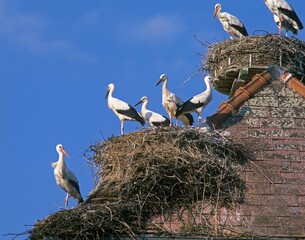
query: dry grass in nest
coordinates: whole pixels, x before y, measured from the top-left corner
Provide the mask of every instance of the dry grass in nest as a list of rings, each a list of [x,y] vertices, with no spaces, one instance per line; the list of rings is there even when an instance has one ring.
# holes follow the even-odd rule
[[[208,47],[207,53],[203,60],[204,68],[213,76],[224,75],[227,69],[233,66],[239,67],[248,66],[261,66],[280,65],[299,75],[305,75],[305,42],[295,38],[280,37],[276,35],[269,34],[262,36],[245,37],[233,41],[229,40],[214,44]]]
[[[99,166],[98,174],[100,181],[87,199],[85,203],[72,210],[59,211],[35,225],[31,232],[31,239],[43,239],[43,237],[56,237],[62,239],[95,239],[118,236],[128,236],[133,238],[138,235],[144,234],[165,235],[210,235],[212,225],[207,214],[212,215],[221,207],[230,209],[243,202],[245,186],[238,173],[241,164],[248,160],[243,147],[230,141],[216,133],[206,133],[193,128],[165,127],[167,128],[151,128],[117,137],[113,137],[90,147],[88,159],[91,163]],[[152,224],[152,220],[157,218],[168,219],[173,215],[178,216],[179,220],[184,223],[183,227],[174,232],[157,224]],[[203,216],[202,211],[197,212],[193,210],[208,203],[213,208]],[[189,228],[194,222],[202,222],[200,227]],[[187,219],[183,218],[185,212],[191,213]],[[218,236],[222,235],[218,231]]]

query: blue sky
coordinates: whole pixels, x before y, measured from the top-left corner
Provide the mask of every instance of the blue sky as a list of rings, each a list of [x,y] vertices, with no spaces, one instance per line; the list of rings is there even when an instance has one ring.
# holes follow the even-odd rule
[[[167,115],[161,104],[161,87],[155,85],[161,74],[166,73],[169,79],[169,89],[185,100],[206,89],[200,76],[194,78],[181,88],[181,84],[201,66],[201,54],[206,51],[194,37],[195,34],[202,42],[214,43],[228,39],[229,35],[224,31],[218,19],[212,20],[214,6],[218,1],[193,0],[149,1],[132,0],[128,1],[110,0],[101,1],[95,0],[52,1],[30,0],[0,0],[0,99],[1,119],[0,130],[1,168],[0,181],[2,192],[0,200],[0,236],[7,233],[19,233],[31,227],[35,222],[57,211],[64,206],[65,192],[56,185],[50,163],[57,160],[56,144],[62,143],[72,159],[66,159],[67,164],[78,177],[82,195],[86,198],[94,184],[89,167],[82,156],[89,145],[120,133],[120,122],[108,107],[104,97],[109,83],[113,82],[116,87],[114,96],[134,105],[145,95],[150,98],[149,109]],[[255,30],[264,30],[274,34],[278,31],[271,14],[262,0],[222,0],[223,10],[232,13],[242,20],[251,36]],[[213,100],[203,112],[203,118],[214,113],[220,103],[228,99],[214,91]],[[289,0],[301,19],[305,24],[305,1]],[[125,132],[137,131],[141,125],[135,122],[125,122]],[[299,33],[298,38],[305,40],[305,30]],[[70,208],[77,204],[70,198]]]

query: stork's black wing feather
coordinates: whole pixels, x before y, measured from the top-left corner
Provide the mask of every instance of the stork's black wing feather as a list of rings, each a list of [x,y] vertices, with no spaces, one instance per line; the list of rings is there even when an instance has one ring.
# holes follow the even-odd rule
[[[291,6],[291,10],[289,9],[279,7],[278,10],[285,15],[290,18],[298,24],[300,30],[303,29],[303,25],[293,8]]]
[[[145,121],[142,116],[140,116],[138,112],[130,105],[128,103],[129,109],[123,110],[125,109],[121,109],[115,110],[119,113],[127,116],[134,119],[139,122],[140,122],[142,126],[145,124]]]
[[[191,126],[192,126],[194,122],[194,118],[193,117],[190,113],[185,113],[187,114],[182,114],[187,117]]]
[[[70,179],[68,181],[70,185],[72,185],[77,191],[81,196],[80,189],[78,183]]]
[[[231,26],[238,31],[244,36],[248,36],[248,33],[245,27],[243,26],[245,25],[241,26],[232,24]]]
[[[160,126],[169,126],[170,125],[170,121],[167,117],[163,116],[165,120],[162,122],[152,122],[153,126],[159,127]]]
[[[189,100],[184,103],[184,104],[179,107],[176,113],[176,117],[178,118],[181,114],[192,112],[201,107],[205,105],[207,103],[203,101],[202,102],[198,101],[200,102],[195,103],[191,101],[194,98],[190,98]]]

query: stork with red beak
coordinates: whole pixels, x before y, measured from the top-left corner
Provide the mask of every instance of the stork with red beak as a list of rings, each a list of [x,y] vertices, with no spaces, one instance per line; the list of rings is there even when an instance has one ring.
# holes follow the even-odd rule
[[[83,201],[83,199],[81,195],[80,190],[77,179],[73,172],[67,167],[65,162],[64,159],[64,155],[70,158],[66,151],[65,150],[62,144],[58,144],[56,147],[56,151],[58,152],[59,157],[57,162],[52,162],[52,164],[51,164],[54,169],[54,174],[57,185],[59,185],[67,194],[65,200],[65,207],[67,208],[68,204],[68,200],[71,195],[78,203],[84,202]]]
[[[162,74],[156,85],[157,87],[161,82],[163,83],[162,88],[162,104],[169,116],[170,120],[170,126],[174,125],[173,124],[173,118],[176,118],[176,126],[178,123],[178,119],[186,126],[192,126],[194,122],[193,116],[189,113],[181,114],[177,119],[176,116],[176,112],[179,107],[185,102],[175,94],[173,93],[167,88],[168,78],[166,74]]]
[[[284,0],[264,0],[265,4],[274,15],[274,19],[277,24],[279,28],[279,35],[282,35],[282,28],[286,29],[286,31],[290,31],[295,34],[297,34],[299,30],[303,29],[303,25],[293,8]]]
[[[234,36],[240,38],[244,36],[248,36],[248,34],[246,29],[244,25],[238,18],[231,14],[226,12],[221,12],[222,8],[222,5],[219,3],[218,2],[215,6],[215,8],[213,18],[218,17],[222,25],[224,30],[228,32],[230,35],[230,39],[234,40]]]

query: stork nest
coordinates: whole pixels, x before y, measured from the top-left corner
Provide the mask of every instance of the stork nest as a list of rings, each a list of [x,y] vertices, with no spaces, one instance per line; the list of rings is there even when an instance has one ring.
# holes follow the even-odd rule
[[[139,235],[147,234],[158,235],[201,235],[210,236],[215,235],[215,227],[212,227],[212,219],[220,208],[232,209],[243,202],[246,186],[238,173],[242,165],[248,158],[247,151],[244,147],[229,140],[215,132],[209,133],[192,128],[166,127],[162,128],[152,128],[116,137],[112,137],[89,147],[85,155],[91,165],[98,166],[97,176],[101,179],[84,203],[73,209],[60,211],[37,223],[30,233],[30,239],[100,239],[127,236],[134,238]],[[163,227],[174,218],[179,222],[179,229],[174,229]],[[222,236],[220,229],[216,235]]]
[[[262,36],[245,37],[235,40],[229,40],[214,44],[209,46],[206,54],[203,59],[204,68],[213,76],[225,75],[225,73],[228,69],[233,67],[240,68],[246,66],[262,66],[279,65],[298,75],[305,76],[305,42],[295,38],[280,37],[276,35],[269,34]]]

